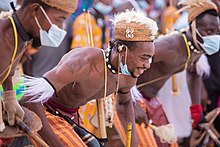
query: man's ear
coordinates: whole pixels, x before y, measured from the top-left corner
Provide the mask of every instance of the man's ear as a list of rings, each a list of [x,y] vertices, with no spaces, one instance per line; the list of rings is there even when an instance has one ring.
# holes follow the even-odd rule
[[[40,9],[40,4],[36,3],[32,3],[34,4],[31,4],[30,8],[30,12],[33,17],[35,17],[35,16],[40,14],[41,13],[42,13]]]
[[[120,44],[118,46],[118,52],[120,53],[125,52],[128,48],[126,45]]]

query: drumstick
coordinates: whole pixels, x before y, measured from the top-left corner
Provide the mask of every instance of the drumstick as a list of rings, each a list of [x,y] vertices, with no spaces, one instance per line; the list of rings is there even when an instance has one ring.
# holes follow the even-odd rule
[[[86,13],[87,15],[87,13],[85,9],[83,9],[84,14],[84,18],[86,29],[87,39],[88,41],[88,45],[91,45],[90,40],[90,36],[88,24],[87,19],[88,21],[87,17]]]
[[[100,140],[102,140],[104,141],[101,141],[103,144],[105,139],[106,141],[107,137],[106,131],[105,120],[104,105],[104,99],[102,98],[103,99],[96,100],[97,111],[98,115],[98,124],[99,134]],[[88,9],[88,19],[89,25],[90,26],[86,25],[88,29],[86,29],[90,31],[88,31],[89,33],[87,35],[89,39],[91,42],[91,46],[94,47],[93,36],[91,23],[90,12]],[[105,83],[104,97],[106,97],[106,85]],[[105,76],[107,76],[106,74],[105,72]]]
[[[40,146],[45,147],[49,147],[44,141],[33,132],[30,130],[30,129],[20,118],[16,117],[16,123],[20,129],[26,133],[30,139],[32,139],[38,143],[39,143]]]
[[[126,147],[130,147],[131,143],[131,138],[132,128],[132,124],[130,121],[127,126],[126,140]]]
[[[94,47],[93,35],[91,21],[90,14],[90,10],[88,10],[88,15],[89,27],[89,31],[91,43],[91,46]]]
[[[207,127],[208,129],[213,122],[220,112],[218,111],[216,111],[213,118],[209,121],[211,122],[209,122],[204,125],[200,125],[201,127],[206,129],[207,131]],[[193,142],[191,146],[195,146],[199,144],[202,140],[207,132],[205,130],[198,139],[194,142]]]

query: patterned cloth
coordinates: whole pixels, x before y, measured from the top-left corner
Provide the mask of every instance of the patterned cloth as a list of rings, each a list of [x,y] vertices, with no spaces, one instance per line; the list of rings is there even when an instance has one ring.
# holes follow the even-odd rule
[[[142,147],[178,147],[178,144],[176,143],[171,144],[165,143],[161,143],[159,137],[155,136],[152,129],[149,127],[147,127],[146,129],[144,124],[140,125],[136,124],[136,132],[138,137],[139,145],[137,146]],[[156,104],[157,107],[158,105],[157,109],[149,108],[150,103],[146,104],[148,103],[143,99],[143,101],[139,102],[142,107],[145,111],[148,111],[148,115],[150,112],[152,115],[148,117],[153,120],[158,119],[156,120],[160,119],[159,122],[160,125],[162,120],[163,123],[166,120],[168,124],[168,122],[165,115],[160,111],[163,111],[161,106],[160,103]],[[116,110],[114,113],[114,125],[120,136],[123,143],[124,145],[126,141],[126,134],[122,125],[119,119]],[[152,116],[154,113],[157,118],[152,118]],[[155,101],[157,102],[157,100],[155,100],[154,99],[154,103],[155,105]],[[154,121],[152,122],[156,122],[158,121]],[[156,113],[160,112],[159,113],[159,114]],[[154,110],[156,111],[151,111]]]
[[[154,138],[152,129],[148,127],[146,129],[144,125],[137,125],[136,123],[136,132],[138,137],[139,145],[137,146],[142,147],[158,147]],[[126,134],[122,125],[119,119],[116,111],[114,111],[114,125],[124,145],[125,145],[126,141]]]
[[[45,105],[45,114],[51,127],[62,143],[66,146],[83,147],[87,146],[92,147],[99,147],[100,145],[96,137],[91,134],[86,130],[73,121],[74,120],[76,121],[78,118],[78,124],[79,122],[79,118],[78,109],[73,108],[75,109],[66,108],[58,104],[51,100],[49,100]],[[69,112],[69,115],[63,115]],[[70,114],[73,117],[69,117]]]
[[[161,16],[161,30],[162,34],[166,34],[170,32],[172,30],[173,26],[174,22],[175,23],[179,16],[179,14],[174,13],[178,10],[173,6],[168,6],[170,7],[166,7]]]
[[[92,34],[93,38],[92,38],[94,43],[94,47],[106,49],[109,41],[110,36],[110,32],[107,18],[104,18],[96,17],[96,14],[92,14],[92,11],[90,15]],[[83,13],[76,18],[73,24],[73,39],[71,48],[83,47],[87,46],[91,46],[91,42],[90,44],[88,40],[88,35],[89,33],[87,28],[86,25],[89,24],[89,19],[88,21],[89,16],[87,12],[86,14]]]

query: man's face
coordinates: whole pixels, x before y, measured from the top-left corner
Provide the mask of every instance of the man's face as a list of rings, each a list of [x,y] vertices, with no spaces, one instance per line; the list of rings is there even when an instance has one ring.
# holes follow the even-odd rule
[[[56,25],[60,28],[63,28],[64,22],[67,17],[68,17],[69,13],[63,11],[55,8],[49,7],[51,8],[43,9],[44,10],[46,14],[49,18],[49,19],[49,21],[47,18],[41,9],[39,4],[34,3],[32,7],[34,12],[34,17],[36,17],[39,22],[40,25],[42,29],[48,32],[51,27],[51,25],[49,22],[50,19],[51,22]],[[40,44],[40,29],[36,22],[35,20],[35,23],[37,28],[35,33],[34,34],[33,38],[35,43],[37,48]]]
[[[64,22],[67,17],[68,17],[69,13],[63,11],[55,8],[49,8],[51,9],[47,9],[46,13],[53,24],[57,25],[59,28],[63,28]],[[51,26],[45,16],[41,16],[45,18],[45,22],[44,20],[46,28],[44,28],[47,32]],[[44,15],[43,12],[42,15]]]
[[[220,30],[219,29],[219,17],[208,14],[205,14],[205,16],[197,21],[197,25],[196,26],[200,34],[203,36],[215,35],[219,35]]]
[[[152,60],[152,58],[154,54],[155,47],[153,42],[137,42],[136,48],[131,51],[128,48],[127,55],[127,63],[128,69],[131,74],[132,77],[137,78],[147,69],[150,68],[150,64]]]

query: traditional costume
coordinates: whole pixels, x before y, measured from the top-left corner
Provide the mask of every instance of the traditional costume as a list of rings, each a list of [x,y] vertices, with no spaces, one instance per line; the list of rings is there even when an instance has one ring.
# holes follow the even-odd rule
[[[71,48],[75,48],[89,46],[93,40],[94,44],[94,47],[100,48],[104,49],[107,48],[108,43],[110,39],[110,30],[109,19],[103,15],[104,16],[100,16],[96,11],[92,11],[91,11],[89,16],[89,14],[85,12],[76,17],[75,21],[73,23],[73,38]],[[90,33],[88,29],[88,25],[90,22],[91,20],[91,27],[90,25],[91,35],[94,37],[89,40],[87,39],[89,33]]]
[[[195,21],[196,17],[200,15],[201,13],[206,11],[207,10],[213,10],[211,9],[217,10],[216,6],[211,2],[206,0],[189,0],[182,3],[183,4],[188,4],[187,7],[182,7],[184,8],[179,11],[188,10],[189,12],[188,22],[191,23],[195,23]],[[151,102],[148,101],[144,102],[147,104],[147,109],[146,111],[148,115],[150,113],[148,112],[161,111],[160,115],[163,115],[163,117],[159,117],[156,119],[161,119],[159,120],[154,119],[156,120],[152,121],[156,124],[161,124],[161,122],[160,121],[162,118],[163,120],[162,124],[167,123],[168,123],[168,121],[160,103],[157,102],[156,98],[151,98],[151,100],[149,101],[155,101],[150,104]],[[188,43],[188,45],[186,41],[186,46],[189,46],[192,51],[196,53],[201,53],[201,50],[199,47],[196,47],[197,49],[193,46],[192,47],[192,43]],[[153,112],[152,115],[149,115],[149,119],[154,118],[156,117],[152,116],[155,115]],[[159,146],[164,146],[159,143],[159,145],[157,141],[157,143]],[[159,106],[157,107],[152,107],[150,106]],[[148,99],[147,97],[143,96],[144,97],[147,99]],[[200,49],[200,50],[196,50],[198,49]],[[195,31],[195,26],[194,29]],[[198,40],[194,41],[195,42]]]
[[[26,91],[26,95],[32,96],[31,102],[32,101],[39,102],[43,102],[45,106],[46,110],[45,113],[51,126],[56,134],[57,134],[62,142],[66,141],[67,135],[61,136],[60,131],[64,132],[60,130],[59,129],[64,122],[63,118],[70,123],[70,127],[69,127],[73,132],[75,131],[80,137],[84,138],[84,136],[79,135],[77,131],[70,128],[72,128],[72,123],[75,127],[75,123],[71,121],[70,122],[71,118],[69,116],[71,112],[65,110],[67,109],[59,106],[61,105],[55,103],[54,101],[49,100],[55,92],[55,87],[54,89],[52,85],[47,79],[43,78],[35,78],[29,77],[25,79],[25,85],[28,87]],[[119,40],[130,41],[134,42],[137,41],[147,41],[152,42],[154,39],[158,29],[156,22],[146,17],[144,14],[138,13],[134,11],[126,11],[117,15],[115,21],[114,20],[115,28],[115,40]],[[109,60],[110,54],[108,51],[105,56],[106,56],[106,65],[110,65]],[[112,73],[117,74],[120,72],[118,71],[113,71],[110,66],[107,66]],[[72,113],[76,114],[76,111],[74,108],[75,111],[72,111]],[[79,144],[84,145],[82,141]],[[118,48],[119,52],[122,48]],[[75,136],[75,132],[71,135]],[[66,127],[67,123],[65,123]],[[69,144],[67,143],[65,142],[65,144]]]

